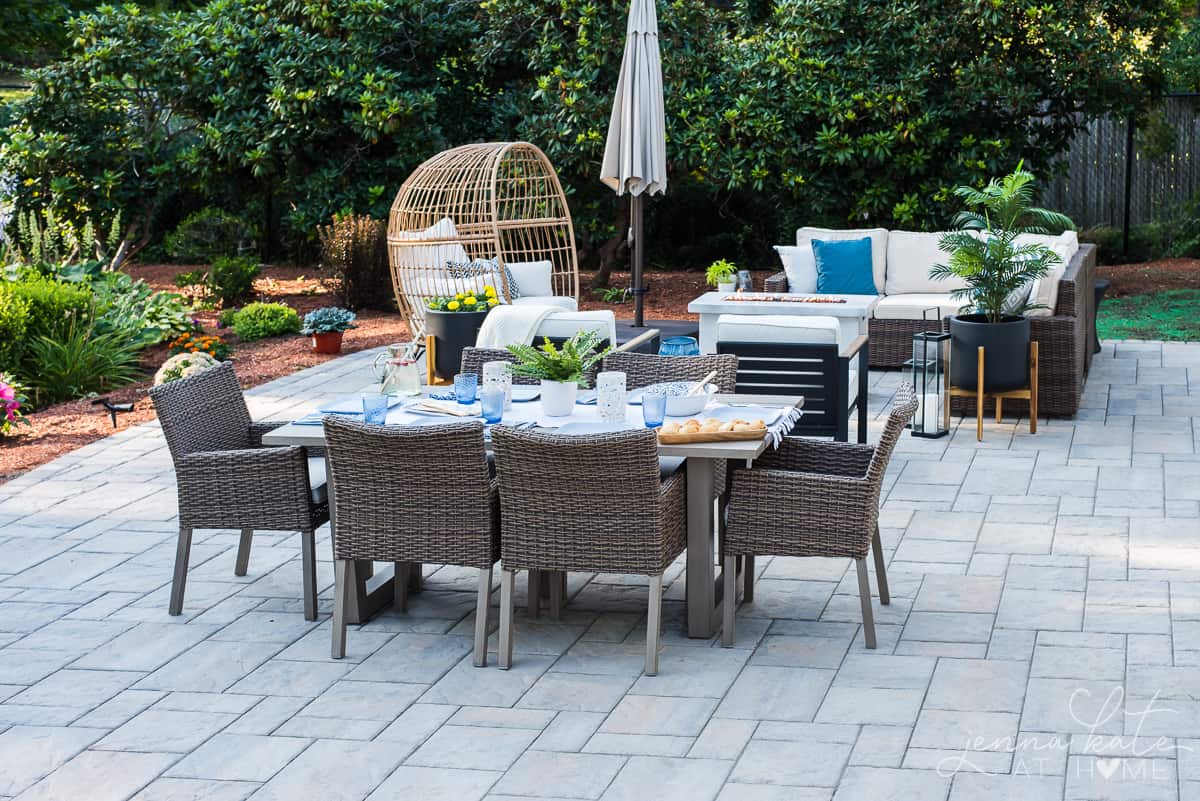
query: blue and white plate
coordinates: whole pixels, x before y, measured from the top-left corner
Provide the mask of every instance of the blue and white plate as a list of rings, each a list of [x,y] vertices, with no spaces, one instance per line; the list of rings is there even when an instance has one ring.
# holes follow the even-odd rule
[[[572,421],[564,424],[556,430],[556,434],[575,436],[611,433],[635,429],[639,427],[630,423],[595,421]]]

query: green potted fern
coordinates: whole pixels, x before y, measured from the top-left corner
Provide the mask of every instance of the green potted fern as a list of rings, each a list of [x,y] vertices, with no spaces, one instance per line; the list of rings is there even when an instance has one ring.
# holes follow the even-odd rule
[[[1001,179],[993,179],[981,190],[962,185],[953,191],[968,207],[955,218],[957,230],[944,234],[939,241],[939,249],[950,256],[945,264],[936,264],[929,277],[940,280],[956,276],[965,286],[951,292],[952,297],[966,302],[959,314],[950,317],[951,349],[950,382],[957,387],[976,389],[978,381],[978,347],[985,347],[984,392],[1002,392],[1027,385],[1030,323],[1024,313],[1039,307],[1028,302],[1033,282],[1044,277],[1062,260],[1054,251],[1042,244],[1017,242],[1020,234],[1046,234],[1075,227],[1068,217],[1033,205],[1035,177],[1023,168],[1022,161],[1012,173]]]
[[[540,379],[540,396],[543,409],[549,417],[569,416],[573,411],[579,387],[586,384],[587,375],[612,348],[599,349],[600,335],[593,330],[579,331],[560,346],[556,346],[547,338],[543,338],[543,345],[536,347],[529,345],[509,345],[508,350],[519,360],[513,367],[513,375]]]

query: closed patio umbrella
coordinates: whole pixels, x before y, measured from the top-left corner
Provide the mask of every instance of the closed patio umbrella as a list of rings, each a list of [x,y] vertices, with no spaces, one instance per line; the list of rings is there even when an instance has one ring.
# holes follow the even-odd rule
[[[634,326],[643,326],[644,286],[643,195],[665,192],[667,184],[665,148],[665,121],[657,20],[654,0],[632,0],[629,13],[626,42],[602,163],[601,180],[619,195],[628,192],[631,196],[632,277],[631,288],[635,302]]]

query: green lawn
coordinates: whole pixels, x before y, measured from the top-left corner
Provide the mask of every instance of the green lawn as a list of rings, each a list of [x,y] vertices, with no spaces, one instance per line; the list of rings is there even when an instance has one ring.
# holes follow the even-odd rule
[[[1176,289],[1151,294],[1105,299],[1099,308],[1097,318],[1097,330],[1101,339],[1144,339],[1186,341],[1200,341],[1200,289]]]

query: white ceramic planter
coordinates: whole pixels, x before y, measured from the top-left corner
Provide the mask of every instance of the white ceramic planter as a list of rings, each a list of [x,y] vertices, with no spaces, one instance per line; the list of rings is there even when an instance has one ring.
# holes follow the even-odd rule
[[[542,380],[540,386],[540,397],[543,409],[549,417],[564,417],[572,414],[576,401],[578,390],[578,384],[571,382],[561,382]]]
[[[718,283],[717,287],[717,291],[723,293],[731,293],[735,292],[737,285],[735,280],[729,280],[731,281]]]

